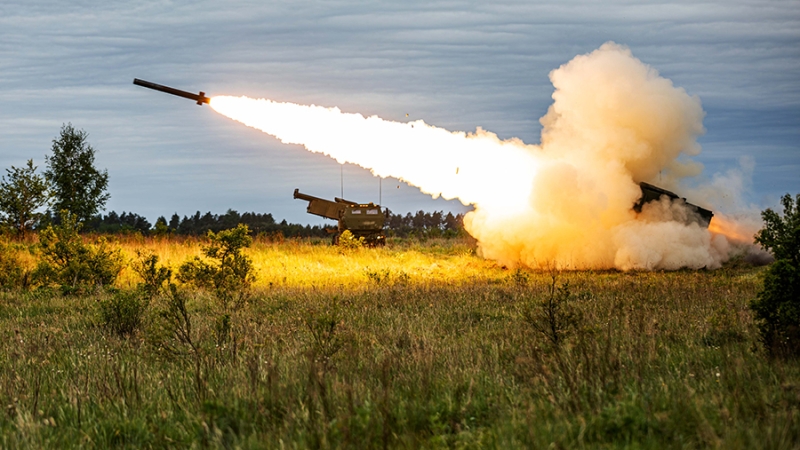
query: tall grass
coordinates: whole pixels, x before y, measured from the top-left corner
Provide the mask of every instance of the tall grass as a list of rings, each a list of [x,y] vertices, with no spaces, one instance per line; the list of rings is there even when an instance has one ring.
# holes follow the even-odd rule
[[[479,258],[467,242],[392,243],[384,249],[341,250],[313,241],[261,242],[247,250],[257,270],[257,282],[248,301],[230,318],[233,340],[218,340],[218,308],[212,294],[180,287],[177,294],[185,296],[191,346],[164,319],[175,299],[163,294],[152,301],[138,332],[128,335],[113,334],[101,324],[100,307],[114,292],[66,298],[51,289],[0,292],[0,447],[261,448],[439,448],[797,448],[800,438],[800,368],[796,361],[771,361],[763,355],[747,304],[760,287],[760,269],[751,268],[655,273],[511,271]],[[156,240],[128,238],[116,241],[130,259],[144,247],[172,267],[200,253],[201,240]],[[535,325],[548,317],[541,309],[556,302],[570,319],[559,323],[563,338],[557,344]],[[128,270],[118,280],[117,289],[130,290],[139,280]]]

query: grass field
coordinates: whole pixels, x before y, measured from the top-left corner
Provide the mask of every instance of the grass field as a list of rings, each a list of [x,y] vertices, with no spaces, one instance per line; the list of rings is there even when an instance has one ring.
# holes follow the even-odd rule
[[[184,286],[178,292],[186,299],[187,315],[179,325],[169,321],[169,296],[160,295],[150,301],[140,328],[131,336],[119,336],[102,325],[100,306],[110,298],[132,290],[141,280],[129,267],[123,270],[114,289],[78,296],[62,296],[56,288],[0,291],[0,448],[334,448],[800,448],[800,363],[768,360],[761,352],[748,304],[760,289],[762,269],[739,265],[712,271],[645,272],[536,272],[506,269],[476,256],[473,244],[464,241],[390,242],[387,248],[343,250],[321,242],[289,241],[277,243],[257,240],[246,252],[255,264],[256,281],[241,305],[223,308],[213,293]],[[133,237],[111,239],[131,261],[137,249],[149,249],[171,268],[200,253],[201,241],[154,240]],[[15,244],[4,248],[18,253],[20,262],[32,267],[36,259],[34,244]]]

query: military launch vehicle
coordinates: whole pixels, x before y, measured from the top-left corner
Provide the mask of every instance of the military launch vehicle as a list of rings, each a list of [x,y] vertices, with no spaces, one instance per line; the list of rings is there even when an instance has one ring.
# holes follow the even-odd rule
[[[307,213],[338,221],[338,229],[333,233],[332,240],[333,245],[338,244],[340,235],[345,231],[349,231],[357,238],[363,238],[365,244],[372,247],[385,245],[385,235],[384,230],[385,216],[381,206],[371,202],[364,204],[336,197],[333,201],[328,200],[301,193],[295,188],[293,198],[308,201]]]
[[[708,227],[714,215],[712,211],[687,202],[685,198],[681,198],[675,193],[645,182],[640,182],[639,185],[642,192],[642,195],[638,202],[634,204],[633,209],[638,213],[642,212],[642,207],[647,203],[653,201],[659,201],[662,196],[666,196],[671,202],[682,201],[689,210],[694,213],[688,217],[688,222],[695,222],[704,227]]]

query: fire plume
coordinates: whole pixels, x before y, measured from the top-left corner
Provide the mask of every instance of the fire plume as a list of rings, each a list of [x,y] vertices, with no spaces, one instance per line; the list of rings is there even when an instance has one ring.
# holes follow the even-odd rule
[[[376,176],[398,178],[437,198],[457,199],[476,208],[465,217],[465,227],[478,241],[481,254],[509,266],[581,268],[659,269],[717,267],[728,258],[728,241],[732,228],[714,221],[712,229],[673,220],[680,205],[652,206],[637,215],[631,208],[641,194],[637,182],[658,179],[668,187],[676,186],[683,177],[699,174],[701,167],[687,158],[701,152],[697,139],[703,132],[703,111],[698,97],[691,96],[636,58],[625,47],[609,42],[594,52],[578,56],[549,74],[554,86],[553,103],[541,121],[543,127],[540,145],[527,144],[518,139],[500,140],[497,135],[479,128],[474,132],[450,131],[418,121],[403,123],[349,113],[334,108],[225,96],[212,97],[210,104],[219,113],[278,138],[282,143],[303,145],[308,150],[369,169]]]

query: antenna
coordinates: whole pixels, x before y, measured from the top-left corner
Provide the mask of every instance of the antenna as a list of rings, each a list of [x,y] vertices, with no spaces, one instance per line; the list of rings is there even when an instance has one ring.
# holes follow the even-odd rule
[[[383,178],[379,177],[379,205],[382,205],[382,179]]]
[[[344,198],[343,191],[343,164],[340,164],[340,186],[341,190],[340,194],[340,198]]]

